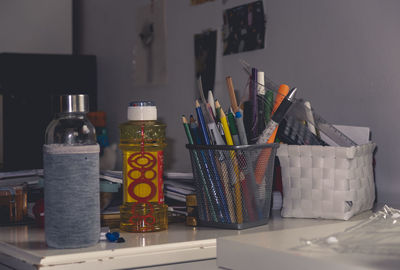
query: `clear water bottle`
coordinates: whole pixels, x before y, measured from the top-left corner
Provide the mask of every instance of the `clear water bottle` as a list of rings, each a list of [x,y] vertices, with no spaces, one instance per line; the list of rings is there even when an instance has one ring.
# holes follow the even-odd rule
[[[128,121],[120,125],[120,148],[123,152],[123,173],[124,177],[123,196],[123,204],[120,208],[121,219],[120,222],[120,229],[131,232],[147,232],[158,231],[167,229],[168,225],[167,211],[168,207],[164,204],[163,181],[163,150],[166,146],[166,140],[165,133],[166,125],[157,120],[157,109],[153,102],[146,101],[130,102],[128,109]]]
[[[45,145],[43,146],[44,176],[45,235],[48,246],[56,248],[77,248],[91,246],[98,242],[100,234],[100,211],[99,188],[99,146],[96,141],[96,134],[95,129],[86,116],[89,106],[87,95],[63,95],[59,97],[59,111],[47,127],[45,137]]]

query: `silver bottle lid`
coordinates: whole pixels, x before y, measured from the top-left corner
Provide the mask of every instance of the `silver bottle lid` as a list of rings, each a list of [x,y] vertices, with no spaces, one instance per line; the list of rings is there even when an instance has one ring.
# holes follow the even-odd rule
[[[85,113],[89,112],[89,99],[88,95],[82,94],[78,94],[74,95],[60,95],[59,100],[60,112],[65,113],[69,113],[80,112]]]

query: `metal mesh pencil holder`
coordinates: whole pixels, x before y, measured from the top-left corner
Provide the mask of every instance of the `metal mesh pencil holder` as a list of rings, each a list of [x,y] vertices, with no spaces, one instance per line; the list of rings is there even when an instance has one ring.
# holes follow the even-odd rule
[[[269,218],[271,199],[274,163],[276,152],[279,144],[264,144],[262,145],[222,146],[186,145],[190,153],[192,168],[197,190],[196,194],[198,203],[199,215],[199,225],[206,226],[218,227],[228,229],[243,229],[266,224]]]

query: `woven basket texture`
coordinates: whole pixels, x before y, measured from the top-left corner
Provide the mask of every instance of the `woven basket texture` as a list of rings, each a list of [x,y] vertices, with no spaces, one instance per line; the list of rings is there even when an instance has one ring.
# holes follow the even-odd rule
[[[347,147],[292,145],[281,144],[277,151],[282,171],[283,197],[283,205],[281,215],[285,217],[334,219],[347,220],[356,214],[372,208],[375,198],[375,190],[373,170],[373,154],[376,144],[372,143],[362,145]]]

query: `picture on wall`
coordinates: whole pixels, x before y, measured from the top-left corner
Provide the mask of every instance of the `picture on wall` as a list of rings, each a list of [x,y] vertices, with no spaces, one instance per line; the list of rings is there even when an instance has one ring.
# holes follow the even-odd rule
[[[191,0],[191,5],[197,5],[202,4],[207,2],[216,1],[214,0]]]
[[[248,51],[256,50],[264,48],[265,30],[266,21],[265,19],[263,3],[262,1],[258,1],[225,10],[223,14],[223,55],[233,54]]]
[[[141,86],[162,85],[167,82],[167,74],[166,51],[165,45],[166,43],[166,34],[165,15],[164,0],[156,0],[138,9],[135,17],[136,33],[133,51],[134,85]]]
[[[195,53],[195,66],[196,78],[201,77],[204,94],[207,98],[208,90],[214,90],[216,64],[217,33],[217,30],[212,31],[206,31],[200,34],[196,34],[194,37]]]

